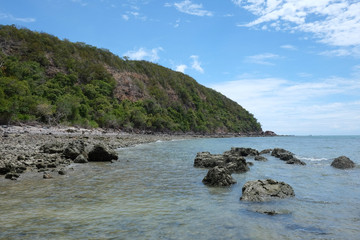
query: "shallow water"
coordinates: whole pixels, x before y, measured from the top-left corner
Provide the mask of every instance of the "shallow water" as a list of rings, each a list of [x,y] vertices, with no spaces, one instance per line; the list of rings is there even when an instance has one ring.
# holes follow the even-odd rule
[[[55,179],[43,180],[40,176],[27,178],[19,181],[0,181],[0,239],[359,239],[360,235],[360,194],[360,167],[349,170],[338,170],[330,166],[332,159],[341,155],[346,155],[360,165],[360,137],[356,136],[326,137],[290,137],[203,139],[153,143],[130,148],[119,149],[119,161],[112,163],[94,163],[82,165],[73,165],[74,171]],[[306,166],[289,165],[268,155],[269,162],[256,162],[249,158],[255,164],[248,173],[232,175],[239,183],[227,188],[208,188],[201,183],[208,170],[193,167],[194,158],[197,152],[206,151],[213,153],[222,153],[232,147],[250,147],[260,150],[268,148],[281,147],[293,152],[301,159],[306,162]],[[293,187],[296,195],[294,198],[264,203],[240,202],[241,190],[246,181],[270,178],[288,183]],[[274,216],[263,215],[257,211],[273,211],[281,213]]]

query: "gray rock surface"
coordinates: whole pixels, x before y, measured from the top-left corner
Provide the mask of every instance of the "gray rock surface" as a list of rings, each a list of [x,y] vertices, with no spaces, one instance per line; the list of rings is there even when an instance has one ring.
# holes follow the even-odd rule
[[[109,149],[105,146],[101,144],[96,144],[88,154],[88,161],[97,161],[95,162],[104,161],[108,161],[117,160],[118,158],[118,156],[116,152]]]
[[[268,201],[276,199],[281,199],[295,196],[294,190],[290,185],[283,182],[279,182],[271,179],[267,179],[265,180],[260,180],[250,181],[245,184],[242,189],[242,195],[240,200],[244,201],[248,201],[261,202]]]
[[[348,169],[353,168],[355,167],[355,163],[347,157],[345,156],[341,156],[336,158],[335,158],[331,164],[331,166],[340,169]]]
[[[226,168],[216,166],[208,171],[207,175],[205,177],[202,181],[205,185],[216,187],[230,186],[231,184],[235,184],[236,182],[232,177],[228,169]]]

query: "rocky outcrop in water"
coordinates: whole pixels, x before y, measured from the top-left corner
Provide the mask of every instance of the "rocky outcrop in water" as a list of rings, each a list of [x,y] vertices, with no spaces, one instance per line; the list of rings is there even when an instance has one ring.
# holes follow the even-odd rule
[[[294,190],[290,185],[283,182],[279,182],[271,179],[267,179],[265,180],[260,180],[250,181],[245,184],[242,189],[242,195],[240,200],[244,201],[248,201],[261,202],[268,201],[276,199],[281,199],[295,196]]]
[[[227,168],[221,167],[216,166],[208,171],[207,175],[205,177],[202,181],[204,184],[210,186],[215,187],[219,187],[228,186],[236,183],[236,182],[232,177],[230,172]]]
[[[355,167],[355,163],[347,157],[345,156],[341,156],[336,158],[335,158],[331,164],[331,166],[340,169],[348,169],[353,168]]]
[[[118,156],[116,152],[108,149],[107,147],[101,144],[96,144],[88,154],[88,160],[91,161],[99,161],[103,162],[104,161],[108,161],[117,160],[118,158]]]
[[[295,154],[289,151],[282,148],[274,148],[271,152],[271,156],[273,156],[280,159],[281,160],[285,161],[287,164],[302,165],[306,165],[306,163],[302,161],[295,157]]]

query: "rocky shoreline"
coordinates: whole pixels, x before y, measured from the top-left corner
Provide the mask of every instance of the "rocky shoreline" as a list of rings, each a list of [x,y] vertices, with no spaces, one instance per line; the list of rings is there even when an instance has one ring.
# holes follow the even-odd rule
[[[101,146],[105,149],[112,151],[121,148],[147,143],[159,141],[167,141],[177,139],[187,139],[200,137],[201,136],[187,135],[149,134],[132,134],[116,131],[100,129],[91,130],[72,127],[48,127],[40,126],[0,126],[0,175],[4,179],[21,180],[24,173],[38,173],[43,175],[43,178],[50,178],[66,174],[68,166],[73,163],[85,163],[89,161],[89,154],[95,146]]]

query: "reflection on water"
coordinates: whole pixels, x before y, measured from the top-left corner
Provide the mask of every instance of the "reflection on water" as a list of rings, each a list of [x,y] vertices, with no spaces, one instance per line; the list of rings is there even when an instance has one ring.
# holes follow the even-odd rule
[[[325,139],[310,137],[289,137],[287,138],[253,138],[205,139],[156,143],[119,150],[119,161],[114,163],[95,163],[73,166],[74,171],[69,171],[68,175],[46,180],[42,179],[40,175],[26,177],[19,181],[0,181],[0,239],[240,239],[355,239],[360,236],[359,223],[360,211],[357,206],[360,201],[360,194],[358,178],[360,169],[341,171],[330,167],[331,158],[346,154],[358,163],[354,146],[359,146],[359,138]],[[228,188],[211,188],[204,186],[201,181],[208,170],[193,168],[193,161],[197,152],[206,151],[219,154],[233,146],[251,147],[261,150],[266,148],[283,147],[304,157],[307,166],[293,166],[268,156],[269,162],[255,162],[249,173],[233,175],[238,183]],[[265,203],[240,202],[241,188],[246,181],[265,178],[271,178],[289,183],[295,190],[295,198]],[[278,213],[273,216],[263,213],[272,211]],[[325,159],[319,162],[305,159]]]

